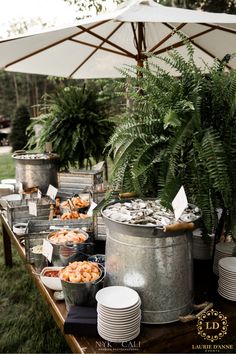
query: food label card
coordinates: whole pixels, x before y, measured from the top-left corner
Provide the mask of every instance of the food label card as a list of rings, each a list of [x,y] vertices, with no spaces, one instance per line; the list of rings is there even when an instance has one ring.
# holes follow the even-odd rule
[[[46,195],[48,196],[53,200],[55,200],[56,194],[57,196],[58,189],[53,186],[50,184],[49,183],[48,189]]]
[[[32,215],[37,216],[37,206],[36,202],[32,201],[29,201],[28,204],[29,210],[29,214]]]
[[[23,183],[22,182],[18,182],[18,191],[19,193],[23,193],[24,189],[23,191]]]
[[[94,210],[97,205],[96,203],[92,201],[89,209],[87,213],[88,216],[92,216],[93,214],[93,208]]]
[[[40,199],[42,198],[42,191],[41,193],[40,189],[38,189],[37,194],[37,198]]]
[[[188,203],[185,191],[183,186],[182,185],[172,202],[173,212],[174,210],[175,220],[177,221],[185,209],[187,208],[188,204]]]
[[[47,261],[51,262],[52,259],[53,247],[50,242],[44,239],[43,242],[43,252],[42,252],[44,256],[49,260]]]

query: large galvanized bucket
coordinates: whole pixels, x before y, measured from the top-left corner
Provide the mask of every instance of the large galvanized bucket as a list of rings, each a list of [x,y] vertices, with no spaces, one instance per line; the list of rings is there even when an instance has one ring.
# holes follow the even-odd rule
[[[104,282],[105,286],[120,285],[131,287],[139,293],[142,303],[142,323],[159,324],[168,323],[178,321],[180,316],[191,313],[193,306],[193,272],[192,249],[192,232],[188,232],[178,231],[166,233],[160,228],[152,226],[147,226],[126,224],[109,219],[102,213],[107,230],[106,249],[106,276]]]
[[[89,242],[88,243],[89,236],[87,233],[80,229],[80,233],[83,233],[86,237],[86,241],[78,244],[54,244],[50,242],[50,237],[53,234],[51,233],[47,236],[47,240],[49,241],[53,247],[52,260],[52,264],[55,266],[65,266],[72,262],[77,261],[82,261],[88,258],[88,256],[92,254],[91,253],[93,250],[93,243]]]
[[[105,272],[103,267],[100,263],[99,267],[101,271],[101,275],[96,281],[92,281],[84,283],[72,283],[61,279],[62,288],[65,298],[65,302],[67,311],[69,311],[70,307],[73,306],[94,306],[96,305],[96,301],[95,297],[97,292],[102,288]]]
[[[49,183],[55,187],[59,186],[58,185],[57,172],[57,168],[59,156],[55,154],[39,154],[29,153],[23,150],[15,153],[11,156],[15,159],[16,167],[16,172],[17,190],[19,187],[19,183],[21,182],[24,188],[38,187],[43,194],[46,194]],[[45,157],[41,159],[41,155]]]

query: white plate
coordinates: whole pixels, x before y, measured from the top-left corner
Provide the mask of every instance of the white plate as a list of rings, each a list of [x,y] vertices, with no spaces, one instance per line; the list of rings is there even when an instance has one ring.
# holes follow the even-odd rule
[[[220,277],[223,277],[227,279],[228,278],[230,280],[235,280],[236,282],[236,272],[232,272],[224,270],[220,267],[218,268],[219,270]]]
[[[219,265],[219,271],[220,269],[223,273],[228,274],[234,275],[236,278],[236,271],[234,270],[227,269],[223,267],[222,267],[221,263],[219,263],[218,267]],[[231,257],[226,257],[229,258],[233,258]],[[224,259],[226,258],[221,258]]]
[[[219,266],[223,268],[225,270],[234,272],[236,275],[236,257],[224,257],[226,258],[222,258],[219,262]]]
[[[225,294],[221,292],[221,289],[218,289],[218,293],[223,297],[227,299],[232,301],[236,301],[236,296],[234,297],[233,297],[229,295],[225,295]]]
[[[136,312],[140,308],[141,302],[142,301],[138,301],[138,303],[133,306],[125,308],[120,308],[114,309],[116,308],[111,308],[101,305],[103,304],[98,303],[97,308],[99,312],[109,313],[110,314],[119,315],[130,314]]]
[[[221,285],[219,288],[221,292],[227,295],[228,295],[232,296],[236,298],[236,292],[234,291],[229,290],[231,289],[225,288],[223,287],[222,289]]]
[[[123,313],[118,314],[111,312],[111,313],[101,310],[101,309],[97,311],[98,315],[103,316],[110,318],[113,318],[118,320],[127,319],[127,320],[134,317],[139,315],[141,313],[141,309],[139,308],[134,311],[126,313],[121,312]]]
[[[134,290],[130,288],[122,286],[111,286],[102,289],[98,291],[96,295],[96,299],[98,303],[109,308],[116,309],[123,309],[131,307],[137,304],[140,298],[139,297],[138,293]]]
[[[231,278],[227,276],[228,277],[225,277],[221,275],[220,274],[219,281],[220,281],[226,284],[226,285],[235,286],[236,286],[236,280],[232,278],[231,280]]]
[[[104,326],[100,323],[98,323],[98,327],[100,331],[101,329],[103,332],[104,333],[108,335],[112,335],[113,337],[118,336],[116,337],[121,337],[129,335],[131,335],[137,331],[140,327],[140,321],[139,323],[129,327],[118,329],[120,328],[111,328]]]
[[[131,330],[127,329],[126,331],[122,332],[119,333],[118,331],[116,332],[113,331],[113,332],[108,329],[101,327],[103,326],[98,325],[97,330],[107,336],[112,336],[114,338],[126,338],[132,336],[139,331],[140,331],[140,325],[138,326],[133,330]]]
[[[130,316],[119,316],[119,317],[105,314],[101,313],[98,313],[98,318],[102,319],[104,321],[112,322],[116,323],[120,323],[120,322],[124,323],[128,322],[129,323],[137,318],[141,316],[141,311],[140,311]]]
[[[138,316],[130,321],[125,322],[119,321],[115,322],[107,321],[102,318],[98,317],[98,321],[102,326],[109,327],[112,329],[123,329],[127,327],[129,328],[133,326],[135,326],[139,323],[140,325],[141,317],[142,316]]]
[[[227,289],[236,293],[236,283],[233,284],[224,282],[225,281],[220,280],[218,283],[219,287],[221,287],[223,290],[223,288],[227,290]]]
[[[232,242],[228,243],[220,243],[216,244],[216,250],[220,252],[221,253],[232,254],[232,251],[235,245],[235,243],[234,242],[230,243]]]
[[[1,182],[3,184],[16,184],[16,179],[2,179]]]

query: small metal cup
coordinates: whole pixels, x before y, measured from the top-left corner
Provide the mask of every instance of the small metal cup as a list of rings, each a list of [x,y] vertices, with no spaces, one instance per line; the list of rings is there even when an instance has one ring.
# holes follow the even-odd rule
[[[47,260],[45,256],[41,253],[33,253],[33,260],[35,268],[36,273],[40,273],[41,272],[43,268],[47,266]]]

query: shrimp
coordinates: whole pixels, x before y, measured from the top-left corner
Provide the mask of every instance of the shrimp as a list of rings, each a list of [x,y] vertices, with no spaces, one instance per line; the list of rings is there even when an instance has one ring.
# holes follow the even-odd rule
[[[91,279],[91,274],[87,273],[88,272],[83,272],[82,275],[82,281],[85,282],[89,282]]]
[[[100,273],[100,271],[97,266],[92,266],[91,271],[94,273],[98,273],[96,274]]]
[[[81,282],[82,279],[81,274],[71,274],[70,277],[70,282],[77,283]]]
[[[94,281],[98,279],[99,278],[99,274],[97,273],[92,272],[91,275],[91,281]]]
[[[89,272],[91,272],[91,265],[88,263],[86,263],[82,265],[82,271]]]
[[[70,267],[72,270],[76,270],[78,266],[77,263],[78,262],[73,262],[75,263],[70,263]]]
[[[69,280],[70,272],[65,270],[64,270],[60,272],[59,275],[60,279],[67,281]]]

